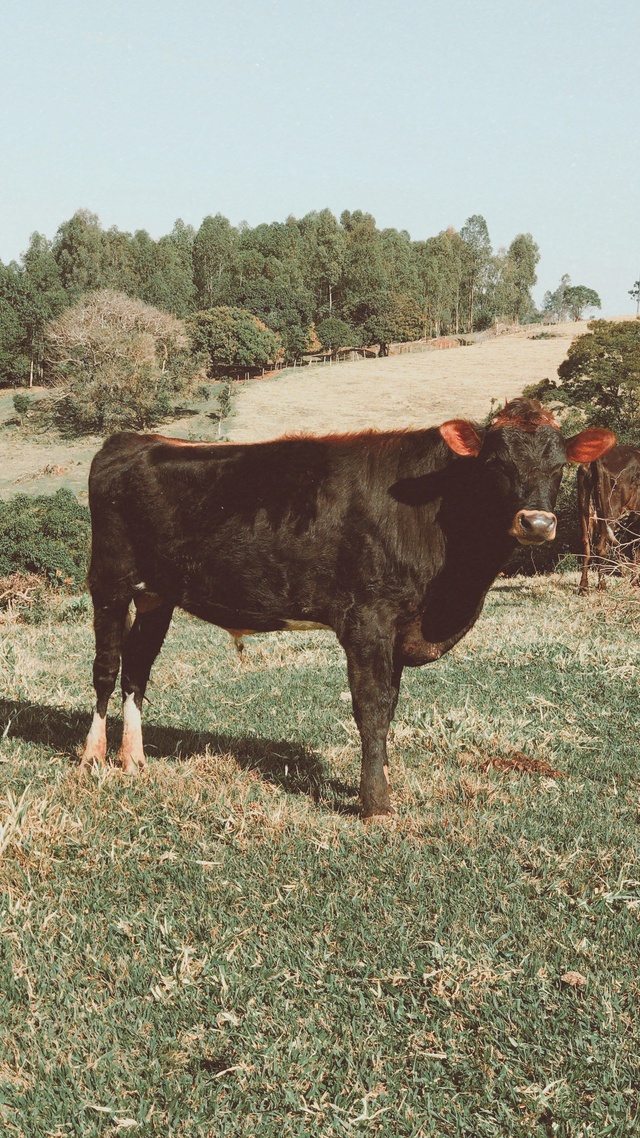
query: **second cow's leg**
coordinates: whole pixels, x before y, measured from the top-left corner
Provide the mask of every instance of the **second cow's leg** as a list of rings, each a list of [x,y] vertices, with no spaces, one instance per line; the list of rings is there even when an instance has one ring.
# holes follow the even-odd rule
[[[583,562],[581,579],[579,585],[579,594],[588,594],[589,586],[588,569],[591,558],[591,530],[593,523],[591,512],[591,476],[588,468],[580,466],[578,469],[577,482],[578,509],[580,522],[583,554]]]
[[[594,545],[594,559],[597,565],[598,579],[598,590],[603,591],[606,589],[605,571],[605,565],[608,553],[610,548],[607,531],[607,523],[599,518],[596,523],[596,539]]]
[[[386,746],[387,736],[398,698],[402,667],[394,660],[394,639],[391,635],[385,636],[382,630],[372,629],[365,626],[350,629],[350,633],[341,639],[347,655],[348,673],[354,717],[360,733],[362,744],[362,763],[360,793],[363,819],[394,813],[390,798]]]
[[[122,652],[123,733],[119,756],[123,770],[129,774],[144,770],[146,764],[142,738],[141,715],[142,703],[152,666],[161,648],[172,617],[173,606],[162,601],[156,608],[145,612],[138,611],[134,622],[125,640]]]

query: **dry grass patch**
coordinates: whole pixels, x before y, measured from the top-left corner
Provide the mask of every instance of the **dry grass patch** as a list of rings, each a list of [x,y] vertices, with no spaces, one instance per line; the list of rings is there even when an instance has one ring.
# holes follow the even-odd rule
[[[603,597],[577,598],[575,581],[501,581],[474,632],[437,666],[406,672],[391,739],[391,774],[398,814],[390,826],[364,828],[356,818],[359,756],[341,651],[329,635],[286,634],[250,641],[241,666],[226,635],[178,616],[154,672],[144,719],[150,762],[147,775],[133,780],[112,766],[79,779],[72,758],[89,724],[91,644],[88,616],[36,626],[11,623],[3,629],[0,717],[0,822],[8,839],[0,863],[0,1067],[5,1131],[34,1138],[101,1138],[127,1130],[145,1136],[281,1138],[366,1132],[409,1138],[425,1135],[527,1138],[634,1132],[636,1123],[639,886],[637,736],[640,701],[634,677],[639,657],[633,593],[620,581]],[[519,752],[568,776],[481,766],[492,756],[516,759]],[[573,971],[587,978],[586,989],[561,979]]]

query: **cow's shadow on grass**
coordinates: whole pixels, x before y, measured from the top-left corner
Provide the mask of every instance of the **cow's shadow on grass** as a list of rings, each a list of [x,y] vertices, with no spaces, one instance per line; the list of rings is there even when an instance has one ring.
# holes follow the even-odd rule
[[[357,813],[358,807],[354,800],[358,787],[330,777],[330,771],[319,755],[296,741],[183,729],[150,723],[144,726],[145,750],[149,759],[160,756],[182,761],[195,754],[230,754],[241,769],[255,771],[268,782],[280,787],[288,793],[308,796],[317,804],[329,805],[333,811],[349,814]],[[18,738],[47,748],[76,762],[91,722],[88,714],[58,707],[4,699],[0,703],[0,737],[7,739]],[[122,724],[115,718],[108,721],[109,755],[116,754]]]

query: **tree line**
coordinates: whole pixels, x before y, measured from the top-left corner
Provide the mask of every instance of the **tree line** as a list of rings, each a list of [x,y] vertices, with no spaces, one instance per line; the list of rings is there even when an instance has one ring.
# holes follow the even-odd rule
[[[205,217],[198,230],[178,219],[170,233],[155,240],[143,229],[131,234],[115,228],[103,229],[97,215],[81,209],[60,226],[52,241],[34,232],[20,261],[0,265],[0,383],[27,383],[42,374],[47,326],[88,292],[112,290],[182,319],[218,308],[241,309],[253,315],[279,338],[281,356],[289,364],[308,351],[398,341],[488,328],[495,319],[529,321],[538,315],[530,292],[535,284],[539,250],[531,234],[518,234],[507,248],[493,251],[486,222],[479,214],[469,218],[459,232],[451,227],[426,240],[413,241],[407,231],[378,227],[370,213],[345,211],[338,219],[327,209],[279,223],[234,226],[221,214]]]

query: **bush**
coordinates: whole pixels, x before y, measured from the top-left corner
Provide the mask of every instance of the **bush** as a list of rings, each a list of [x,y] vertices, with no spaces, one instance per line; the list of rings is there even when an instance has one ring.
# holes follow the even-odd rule
[[[82,587],[86,576],[90,539],[90,516],[88,508],[80,503],[68,489],[61,489],[52,495],[32,496],[21,494],[8,501],[0,502],[0,577],[9,577],[16,573],[35,574],[60,587]]]
[[[46,579],[35,574],[17,571],[7,576],[0,577],[0,622],[4,623],[11,620],[19,619],[28,623],[40,623],[40,615],[44,612],[46,607],[44,594],[47,588]]]
[[[18,392],[13,397],[13,405],[15,410],[21,421],[31,408],[32,400],[30,396],[24,393]]]
[[[282,344],[280,336],[249,312],[243,309],[227,306],[219,306],[194,314],[189,320],[189,328],[195,353],[207,354],[212,376],[231,369],[256,368],[275,363],[282,355]]]
[[[190,392],[202,367],[202,360],[192,354],[183,323],[175,317],[117,292],[102,290],[85,296],[47,328],[45,352],[46,376],[55,389],[50,398],[39,401],[33,412],[46,423],[53,423],[65,434],[109,433],[120,429],[144,429],[156,426],[170,415],[177,400]]]
[[[546,380],[525,390],[525,394],[536,396],[546,402],[553,401],[560,402],[582,413],[583,424],[607,427],[615,432],[621,442],[636,442],[640,433],[640,320],[614,321],[597,320],[589,323],[590,332],[574,340],[565,359],[558,369],[559,382]]]
[[[345,347],[352,347],[356,338],[353,329],[343,320],[334,316],[329,316],[320,323],[315,330],[321,346],[326,350],[333,351]]]

